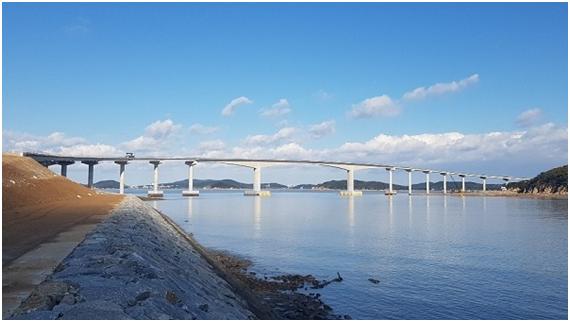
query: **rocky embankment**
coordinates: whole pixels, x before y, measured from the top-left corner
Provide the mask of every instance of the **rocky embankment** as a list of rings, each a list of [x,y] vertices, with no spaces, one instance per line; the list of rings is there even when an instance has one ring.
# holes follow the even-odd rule
[[[250,263],[225,253],[206,250],[167,217],[137,198],[129,195],[113,211],[111,215],[96,227],[56,268],[53,274],[40,284],[16,310],[11,319],[256,319],[345,319],[351,317],[334,314],[331,308],[321,301],[318,290],[334,282],[343,281],[340,275],[328,281],[320,281],[309,275],[287,275],[259,278],[248,270]]]
[[[211,264],[194,249],[181,237],[179,232],[151,207],[134,197],[128,197],[119,204],[110,217],[96,227],[85,239],[56,269],[54,273],[38,286],[16,311],[12,317],[16,319],[250,319],[256,317],[245,301],[233,291],[231,286],[215,272]]]
[[[564,166],[558,167],[541,173],[532,179],[518,182],[509,183],[508,188],[510,191],[527,194],[546,195],[568,195],[568,165]]]

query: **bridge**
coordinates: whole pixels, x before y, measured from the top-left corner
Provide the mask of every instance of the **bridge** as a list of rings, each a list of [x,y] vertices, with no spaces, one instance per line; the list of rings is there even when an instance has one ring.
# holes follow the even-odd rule
[[[188,188],[182,192],[182,196],[198,196],[200,192],[193,189],[193,168],[200,163],[220,163],[250,168],[253,172],[253,189],[245,191],[244,195],[253,196],[269,196],[270,192],[261,189],[261,169],[276,165],[305,164],[331,167],[346,171],[347,177],[347,189],[339,193],[344,196],[359,196],[363,193],[354,189],[354,179],[355,171],[365,169],[385,169],[389,174],[389,185],[386,194],[391,195],[395,194],[393,187],[393,171],[403,171],[408,173],[408,194],[412,195],[412,173],[416,172],[425,174],[426,180],[426,194],[430,194],[430,173],[442,175],[444,195],[448,193],[447,184],[447,176],[456,175],[460,177],[462,182],[461,192],[465,192],[465,178],[469,177],[481,179],[483,192],[487,192],[486,185],[487,179],[498,179],[506,182],[524,180],[528,180],[529,178],[495,175],[480,174],[402,166],[387,164],[332,161],[298,160],[263,159],[215,158],[189,157],[136,157],[129,155],[122,157],[84,157],[53,155],[40,153],[24,152],[22,155],[33,159],[45,166],[60,165],[62,177],[67,175],[67,166],[79,162],[88,166],[88,187],[93,187],[94,166],[102,162],[113,162],[119,166],[119,193],[124,194],[126,164],[134,161],[148,162],[153,165],[154,172],[153,185],[153,190],[148,192],[148,196],[153,197],[163,196],[163,192],[158,190],[159,172],[159,165],[164,161],[177,161],[184,162],[188,167]]]

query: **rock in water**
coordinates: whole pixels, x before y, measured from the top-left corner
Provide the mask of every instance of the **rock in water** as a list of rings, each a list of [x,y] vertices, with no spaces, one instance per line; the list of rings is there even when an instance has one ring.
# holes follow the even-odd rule
[[[375,284],[379,284],[380,282],[379,280],[372,278],[370,278],[367,280]]]

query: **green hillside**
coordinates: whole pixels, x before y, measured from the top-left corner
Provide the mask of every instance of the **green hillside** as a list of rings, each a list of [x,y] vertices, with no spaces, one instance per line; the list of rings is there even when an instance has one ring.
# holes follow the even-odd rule
[[[509,183],[508,189],[514,191],[521,193],[568,193],[568,165],[564,165],[541,173],[532,179],[518,182]]]

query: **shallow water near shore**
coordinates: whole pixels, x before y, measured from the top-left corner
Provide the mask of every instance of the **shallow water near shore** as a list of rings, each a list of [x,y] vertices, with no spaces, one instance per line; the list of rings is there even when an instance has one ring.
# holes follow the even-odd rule
[[[567,319],[567,231],[568,227],[567,200],[550,200],[471,196],[414,195],[400,194],[390,198],[381,193],[367,192],[362,197],[342,198],[335,192],[308,192],[274,191],[270,198],[246,197],[239,191],[202,191],[199,198],[183,198],[178,190],[166,191],[164,200],[149,201],[197,239],[203,246],[229,251],[249,259],[254,263],[253,271],[268,275],[286,273],[311,274],[320,279],[330,279],[340,272],[344,280],[319,290],[324,302],[332,306],[336,314],[347,314],[357,319]],[[368,279],[380,280],[376,285]]]

